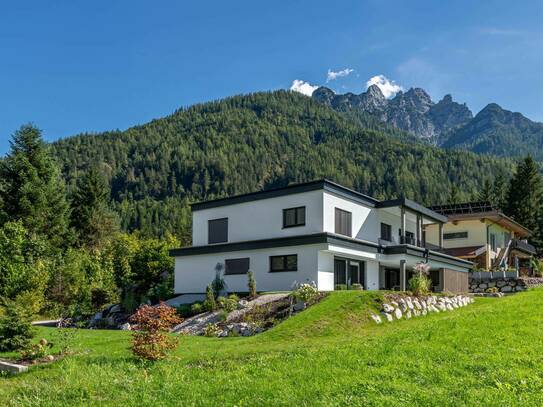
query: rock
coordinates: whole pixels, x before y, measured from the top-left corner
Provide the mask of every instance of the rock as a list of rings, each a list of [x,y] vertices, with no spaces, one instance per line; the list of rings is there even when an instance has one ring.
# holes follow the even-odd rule
[[[424,316],[426,316],[428,312],[426,308],[424,308],[423,310],[422,308],[421,314]]]
[[[398,308],[399,306],[398,302],[394,301],[392,301],[391,304],[394,308]]]
[[[420,303],[416,298],[413,302],[414,308],[417,310],[421,310],[422,308],[421,304]]]
[[[293,309],[296,312],[298,312],[302,311],[306,308],[306,304],[302,301],[298,301],[298,302],[294,304]]]
[[[446,309],[450,311],[453,311],[454,309],[452,305],[450,304],[446,304]]]
[[[484,290],[485,289],[489,286],[485,283],[481,283],[479,286],[479,288]]]
[[[452,302],[451,306],[456,309],[460,307],[459,306],[457,302],[455,301],[456,302]]]
[[[121,312],[121,308],[120,304],[114,304],[109,310],[109,314],[114,313],[119,313]]]
[[[389,322],[392,322],[393,320],[393,318],[391,314],[389,313],[383,312],[381,313],[384,318]]]
[[[489,288],[494,287],[496,286],[496,282],[492,281],[488,282],[487,284]]]
[[[385,303],[382,306],[384,312],[388,313],[392,313],[394,311],[394,307],[389,304]]]
[[[510,292],[512,291],[512,287],[509,285],[505,285],[507,286],[503,286],[500,290],[500,292]]]
[[[218,337],[227,337],[229,332],[227,331],[229,330],[225,330],[221,331],[218,335]]]
[[[412,318],[412,314],[411,310],[408,310],[405,315],[406,319],[410,319]]]
[[[415,309],[414,308],[414,305],[411,299],[411,298],[408,297],[406,301],[407,307],[411,310]]]
[[[500,280],[496,282],[496,286],[499,288],[503,287],[503,286],[507,285],[507,282],[503,280]]]
[[[243,309],[247,307],[248,301],[244,299],[240,299],[238,302],[238,309]]]
[[[103,316],[102,312],[98,312],[93,316],[92,320],[95,321],[102,319],[102,314]]]
[[[4,371],[9,373],[12,374],[18,374],[24,372],[28,370],[28,367],[26,366],[8,362],[6,361],[0,361],[0,371]]]
[[[371,314],[371,318],[378,324],[381,324],[382,322],[382,321],[381,317],[375,314]]]
[[[401,319],[402,317],[402,311],[398,308],[397,307],[394,311],[394,315],[396,318],[397,319]]]
[[[127,322],[125,323],[121,325],[120,325],[119,329],[122,330],[131,330],[131,326],[130,323]]]
[[[408,309],[408,307],[406,303],[405,302],[401,302],[403,303],[400,303],[400,308],[403,313],[405,313]]]
[[[421,311],[419,309],[415,309],[413,310],[413,314],[415,317],[419,317],[421,315]]]

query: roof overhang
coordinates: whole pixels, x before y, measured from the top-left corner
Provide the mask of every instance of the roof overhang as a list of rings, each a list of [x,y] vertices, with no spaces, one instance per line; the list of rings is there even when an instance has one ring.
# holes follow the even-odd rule
[[[454,214],[448,215],[449,221],[476,220],[487,219],[508,229],[513,231],[521,237],[528,237],[533,234],[531,231],[514,220],[513,219],[498,211],[488,211],[490,212],[485,212],[469,214]]]
[[[398,199],[388,200],[380,202],[376,205],[379,208],[402,207],[406,208],[419,213],[428,218],[440,223],[445,223],[449,220],[447,217],[436,212],[426,207],[406,198],[400,198]]]

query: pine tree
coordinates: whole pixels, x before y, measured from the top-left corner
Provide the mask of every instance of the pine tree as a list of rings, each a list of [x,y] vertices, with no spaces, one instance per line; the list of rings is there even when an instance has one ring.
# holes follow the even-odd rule
[[[459,195],[459,191],[457,187],[453,184],[449,192],[448,203],[451,204],[459,203],[460,200]]]
[[[506,210],[508,203],[508,185],[506,180],[503,174],[499,173],[494,180],[492,188],[492,196],[493,198],[491,202],[496,207],[502,210]]]
[[[488,178],[484,180],[484,181],[482,189],[479,192],[476,199],[479,201],[484,201],[493,203],[494,199],[493,186],[489,179]]]
[[[92,248],[97,248],[115,232],[118,228],[118,223],[114,214],[108,206],[109,194],[109,187],[105,180],[96,167],[92,167],[81,179],[71,202],[72,209],[71,214],[71,224],[74,228],[77,234],[78,244]]]
[[[518,222],[527,228],[535,232],[538,227],[538,220],[541,213],[542,205],[541,200],[543,196],[543,183],[536,164],[532,157],[528,156],[518,164],[516,172],[510,182],[507,198],[507,209],[506,213]]]
[[[48,149],[42,139],[40,130],[30,124],[23,126],[12,135],[11,149],[6,157],[0,164],[0,201],[2,205],[2,212],[1,223],[20,220],[29,232],[46,238],[51,248],[67,247],[70,243],[71,237],[68,226],[69,214],[69,206],[65,198],[65,187],[56,165],[49,154]]]

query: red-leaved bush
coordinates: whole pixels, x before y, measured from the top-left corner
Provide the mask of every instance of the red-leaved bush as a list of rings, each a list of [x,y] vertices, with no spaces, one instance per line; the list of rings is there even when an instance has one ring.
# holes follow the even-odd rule
[[[180,323],[182,320],[177,314],[175,309],[161,302],[158,306],[143,305],[131,316],[130,321],[137,325],[136,329],[133,334],[132,351],[137,358],[153,361],[163,359],[169,351],[175,349],[179,339],[168,334],[169,330],[174,326]]]

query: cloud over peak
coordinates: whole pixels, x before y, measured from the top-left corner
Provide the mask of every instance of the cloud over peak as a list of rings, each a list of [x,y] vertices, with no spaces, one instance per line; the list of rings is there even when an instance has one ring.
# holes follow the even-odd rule
[[[345,77],[354,72],[354,69],[350,68],[345,68],[345,69],[337,71],[333,71],[329,69],[328,69],[326,82],[329,82],[335,80],[340,77]]]
[[[307,82],[302,80],[297,79],[292,82],[292,84],[289,90],[301,93],[307,96],[311,96],[312,94],[319,86],[314,86]]]
[[[400,91],[403,91],[403,88],[392,80],[390,80],[383,75],[376,75],[369,79],[366,83],[366,87],[368,88],[373,85],[378,86],[381,91],[386,98],[390,98]]]

